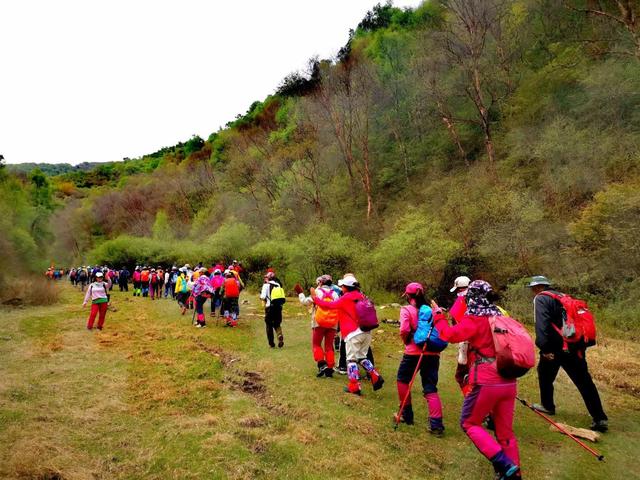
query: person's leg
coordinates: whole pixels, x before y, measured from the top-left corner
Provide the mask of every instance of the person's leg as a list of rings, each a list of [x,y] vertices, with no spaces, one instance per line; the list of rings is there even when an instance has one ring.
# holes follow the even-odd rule
[[[334,345],[335,329],[331,328],[326,328],[324,334],[324,347],[325,359],[327,364],[327,368],[331,371],[331,375],[335,366],[335,358]]]
[[[384,382],[383,378],[375,368],[373,362],[367,358],[368,352],[370,350],[371,340],[371,332],[366,332],[357,335],[359,345],[358,356],[358,362],[367,372],[371,381],[374,391],[382,388]]]
[[[366,357],[371,363],[371,364],[375,365],[375,362],[372,349],[370,345],[367,350],[367,354]]]
[[[552,360],[544,358],[541,354],[537,369],[540,393],[541,405],[547,410],[551,412],[555,412],[554,393],[554,382],[557,376],[560,366],[560,361],[557,357]]]
[[[196,303],[197,325],[201,327],[202,327],[206,325],[204,312],[204,303],[206,302],[206,298],[204,296],[200,295],[196,298]]]
[[[517,441],[513,431],[513,420],[515,408],[515,399],[517,391],[516,383],[499,387],[503,392],[499,399],[494,406],[492,413],[492,417],[494,420],[496,438],[501,447],[504,452],[516,465],[520,466],[520,462],[519,451]]]
[[[419,355],[410,355],[404,354],[399,365],[397,375],[397,388],[399,401],[399,405],[402,406],[403,401],[405,401],[405,405],[401,413],[401,421],[407,424],[412,425],[414,422],[414,416],[412,406],[412,401],[411,392],[409,389],[409,385],[418,361],[420,357]]]
[[[503,450],[501,445],[481,426],[484,419],[493,409],[503,392],[501,390],[502,386],[488,385],[475,385],[471,392],[466,396],[464,400],[460,422],[461,427],[476,447],[486,458],[490,460],[497,472],[504,473],[512,469],[515,463]]]
[[[589,372],[587,363],[583,353],[582,359],[578,354],[572,353],[564,353],[561,360],[561,365],[578,389],[588,410],[594,421],[599,421],[608,419],[603,409],[602,403],[597,389]]]
[[[345,341],[346,364],[348,379],[348,385],[346,389],[349,393],[360,394],[361,390],[359,370],[357,359],[358,345],[353,340],[358,336],[352,337]]]
[[[270,311],[271,307],[265,307],[265,318],[266,332],[268,343],[271,348],[275,348],[274,333],[274,329],[273,325]]]
[[[322,348],[321,342],[324,337],[324,328],[319,326],[312,329],[312,350],[314,361],[316,362],[318,369],[318,376],[322,376],[327,365],[324,356],[324,352]]]
[[[282,348],[284,345],[284,338],[281,326],[282,322],[282,306],[276,306],[273,313],[274,315],[273,324],[274,322],[274,327],[278,336],[278,348]]]
[[[98,304],[92,304],[91,303],[89,319],[88,317],[87,329],[91,330],[93,327],[95,320],[96,316],[99,312],[99,308]]]
[[[345,342],[341,335],[340,334],[339,355],[340,353],[338,369],[342,372],[346,372],[347,370],[347,365],[346,346]]]
[[[98,330],[102,330],[106,318],[106,314],[108,309],[108,303],[100,303],[102,304],[98,304],[99,308],[99,318],[97,326]]]
[[[444,430],[443,419],[442,404],[437,389],[439,365],[440,356],[434,355],[425,355],[420,370],[424,397],[426,401],[429,413],[429,428],[432,433],[440,433]]]

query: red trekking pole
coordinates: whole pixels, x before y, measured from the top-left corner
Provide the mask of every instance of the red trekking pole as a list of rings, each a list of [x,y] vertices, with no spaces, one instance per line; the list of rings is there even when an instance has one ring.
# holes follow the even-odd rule
[[[596,457],[600,461],[604,461],[604,455],[599,454],[598,452],[594,450],[551,419],[543,413],[537,410],[530,404],[526,400],[516,397],[517,400],[523,405],[533,411],[544,419],[549,423],[580,445],[583,448]]]
[[[411,393],[412,386],[419,370],[422,360],[426,351],[427,343],[425,342],[415,369],[408,387],[408,389],[402,402],[401,403],[398,413],[394,415],[394,430],[397,430],[398,426],[400,422],[403,411],[409,396]]]

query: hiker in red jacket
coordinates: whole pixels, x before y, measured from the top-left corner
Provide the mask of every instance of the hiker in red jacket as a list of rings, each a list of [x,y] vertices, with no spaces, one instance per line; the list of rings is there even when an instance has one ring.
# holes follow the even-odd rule
[[[488,318],[492,316],[502,316],[502,312],[487,297],[492,291],[491,284],[481,280],[475,280],[469,284],[466,295],[467,311],[456,325],[450,326],[440,320],[446,317],[433,301],[434,319],[438,324],[438,330],[441,338],[446,341],[456,343],[469,341],[468,361],[470,366],[469,383],[473,390],[465,397],[460,420],[461,427],[482,454],[491,461],[497,474],[503,479],[514,479],[520,477],[520,461],[517,441],[513,432],[513,419],[517,389],[516,380],[502,377],[497,371],[495,346]],[[495,426],[495,438],[483,428],[482,423],[491,412]]]
[[[347,275],[337,282],[344,294],[337,300],[331,302],[313,295],[312,298],[314,303],[318,306],[331,309],[338,309],[338,316],[341,333],[345,340],[348,376],[349,382],[344,392],[361,395],[359,364],[369,373],[374,391],[383,387],[384,380],[367,356],[367,352],[371,344],[371,333],[362,331],[359,327],[356,309],[356,302],[364,300],[365,296],[360,291],[360,286],[354,275]]]

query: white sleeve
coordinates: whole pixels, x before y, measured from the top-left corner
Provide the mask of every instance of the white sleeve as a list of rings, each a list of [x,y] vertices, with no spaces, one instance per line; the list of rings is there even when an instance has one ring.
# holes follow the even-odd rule
[[[268,298],[269,294],[269,285],[268,283],[264,283],[262,287],[260,295],[260,299],[265,300]]]
[[[300,293],[298,296],[299,300],[303,305],[307,306],[313,304],[313,301],[311,297],[307,297],[304,293]]]

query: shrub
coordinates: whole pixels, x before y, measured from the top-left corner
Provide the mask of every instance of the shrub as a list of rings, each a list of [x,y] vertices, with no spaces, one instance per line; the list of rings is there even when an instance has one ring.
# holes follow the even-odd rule
[[[367,252],[363,259],[362,264],[366,272],[365,278],[371,282],[373,288],[394,291],[401,291],[407,283],[413,281],[418,281],[430,286],[439,285],[448,261],[460,252],[462,245],[458,242],[449,238],[445,232],[441,223],[434,219],[430,218],[421,211],[415,210],[407,213],[399,219],[392,233],[382,240],[372,252]]]

